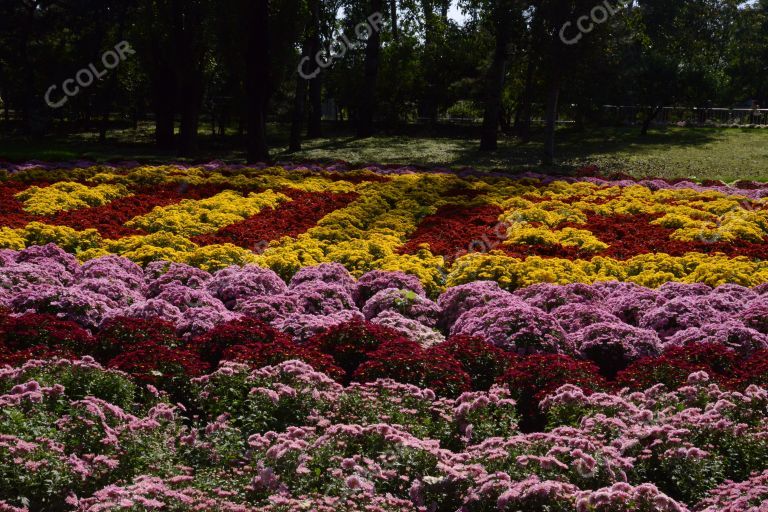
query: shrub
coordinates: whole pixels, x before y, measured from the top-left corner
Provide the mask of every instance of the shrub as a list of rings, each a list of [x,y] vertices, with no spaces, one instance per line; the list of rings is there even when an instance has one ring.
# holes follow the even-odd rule
[[[451,287],[439,297],[438,302],[442,315],[440,322],[440,327],[449,332],[458,319],[469,310],[496,302],[506,304],[519,301],[514,295],[500,288],[499,284],[494,281],[476,281],[469,283]]]
[[[539,410],[539,402],[549,394],[566,384],[570,384],[578,387],[587,392],[599,391],[607,388],[608,384],[599,372],[599,368],[593,363],[586,361],[576,360],[568,356],[559,354],[539,354],[514,359],[506,373],[496,380],[497,384],[508,386],[514,399],[518,401],[518,407],[521,418],[521,428],[528,430],[537,429],[543,426],[544,419]]]
[[[223,352],[221,360],[238,362],[247,364],[252,368],[257,369],[267,366],[274,366],[286,361],[299,360],[309,365],[317,371],[324,373],[335,380],[342,381],[345,376],[345,372],[335,364],[332,356],[320,352],[313,347],[301,346],[284,336],[278,336],[268,342],[252,342],[228,347]]]
[[[768,299],[761,297],[751,302],[750,302],[740,316],[745,326],[764,334],[768,334]]]
[[[740,388],[745,388],[751,385],[755,385],[763,387],[768,387],[768,350],[762,350],[755,353],[750,357],[738,365],[737,369],[734,376],[734,384]]]
[[[602,308],[587,304],[579,303],[575,303],[562,306],[556,309],[552,314],[557,320],[562,328],[568,333],[574,333],[580,330],[595,324],[606,322],[611,323],[621,323],[620,319]]]
[[[680,331],[666,341],[668,346],[678,346],[698,344],[716,344],[726,348],[734,350],[742,357],[747,357],[756,351],[768,349],[768,336],[748,327],[736,320],[728,320],[723,322],[707,324],[701,327],[694,327]]]
[[[297,288],[301,285],[307,283],[320,283],[333,284],[341,287],[351,294],[355,287],[355,283],[354,279],[343,265],[339,263],[325,263],[315,266],[305,267],[300,270],[292,277],[289,287],[292,290]]]
[[[408,339],[417,342],[423,348],[441,344],[445,341],[445,337],[438,331],[419,322],[394,311],[384,311],[372,320],[372,323],[393,329]]]
[[[308,340],[307,345],[333,357],[335,364],[346,372],[347,377],[351,377],[360,364],[368,360],[371,354],[386,342],[408,342],[408,340],[392,329],[360,320],[353,320],[330,328],[324,332],[314,336]]]
[[[378,379],[389,378],[399,382],[432,389],[437,394],[442,396],[455,397],[471,388],[471,378],[463,369],[460,363],[448,353],[436,348],[430,351],[423,350],[416,342],[395,340],[383,344],[375,351],[369,354],[368,360],[360,365],[352,376],[353,380],[360,382],[370,382]]]
[[[646,357],[632,363],[624,370],[618,373],[616,378],[618,385],[639,391],[647,389],[658,384],[663,384],[670,389],[676,389],[687,384],[688,376],[695,372],[704,371],[714,378],[722,383],[728,380],[730,374],[738,363],[739,359],[735,352],[718,344],[690,344],[682,346],[675,346],[667,348],[660,357]]]
[[[456,359],[470,376],[473,390],[477,391],[490,389],[496,379],[505,373],[512,363],[514,356],[478,337],[460,336],[453,336],[436,349],[444,351]]]
[[[539,309],[521,303],[493,304],[486,306],[474,308],[461,315],[451,330],[452,335],[482,336],[490,342],[505,350],[522,355],[540,353],[574,353],[574,347],[554,317]]]
[[[674,298],[663,304],[649,310],[639,318],[639,327],[655,330],[662,339],[669,338],[678,332],[693,327],[699,327],[707,324],[724,320],[725,315],[714,308],[709,302],[707,297],[696,295],[691,295]]]
[[[287,287],[277,274],[271,270],[252,265],[248,265],[243,267],[231,266],[218,271],[206,284],[206,290],[212,295],[220,300],[230,309],[234,309],[240,301],[259,295],[269,295],[285,293]]]
[[[390,311],[398,313],[407,318],[415,320],[428,327],[435,327],[440,317],[440,309],[437,304],[413,291],[389,288],[378,292],[368,300],[362,311],[366,319],[370,321],[382,313]]]
[[[353,296],[358,306],[362,308],[369,299],[378,292],[389,288],[393,288],[411,291],[422,297],[426,295],[423,286],[417,277],[398,271],[388,271],[374,270],[363,275],[357,282],[353,292]]]
[[[176,336],[174,324],[157,318],[146,318],[115,317],[106,321],[102,326],[96,337],[96,344],[94,356],[98,359],[106,361],[135,346],[148,343],[164,346],[170,348],[176,348],[181,344],[181,340]]]
[[[185,401],[187,397],[186,393],[190,378],[201,375],[207,370],[207,366],[195,352],[182,349],[172,349],[165,346],[152,343],[144,343],[135,346],[131,349],[117,356],[108,362],[107,367],[117,369],[129,374],[142,384],[149,384],[168,391],[176,401]]]
[[[519,297],[530,305],[541,309],[545,311],[550,312],[564,305],[577,303],[588,304],[594,304],[600,302],[604,296],[600,289],[583,283],[576,283],[560,286],[548,283],[541,283],[516,291],[515,295]]]
[[[47,347],[54,352],[59,351],[86,354],[92,349],[94,341],[91,335],[77,324],[73,322],[60,319],[53,315],[29,313],[18,317],[6,317],[0,326],[0,338],[5,346],[12,351],[19,351],[29,349],[33,347]]]
[[[631,362],[643,357],[656,356],[661,352],[661,343],[655,332],[630,326],[619,322],[609,323],[605,322],[588,326],[573,335],[578,351],[583,357],[596,363],[600,368],[603,375],[609,378],[613,378],[617,372],[625,368]]]
[[[29,361],[34,360],[75,359],[79,357],[70,350],[63,347],[51,347],[43,345],[39,345],[17,351],[11,350],[6,347],[0,347],[0,366],[7,365],[14,367],[21,365]]]
[[[205,334],[191,341],[189,346],[199,353],[201,358],[215,368],[220,362],[225,351],[229,348],[237,346],[247,346],[255,344],[268,344],[273,342],[282,341],[290,342],[290,337],[276,330],[269,325],[253,318],[244,318],[225,323],[217,326]]]

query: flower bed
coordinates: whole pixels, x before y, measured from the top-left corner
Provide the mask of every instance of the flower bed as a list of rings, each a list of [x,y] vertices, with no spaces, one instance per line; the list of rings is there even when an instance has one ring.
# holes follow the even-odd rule
[[[722,184],[461,174],[395,169],[348,170],[342,167],[100,166],[83,163],[68,169],[35,164],[10,167],[0,186],[0,412],[0,510],[429,511],[747,511],[766,506],[768,367],[768,186],[750,183],[731,188]]]

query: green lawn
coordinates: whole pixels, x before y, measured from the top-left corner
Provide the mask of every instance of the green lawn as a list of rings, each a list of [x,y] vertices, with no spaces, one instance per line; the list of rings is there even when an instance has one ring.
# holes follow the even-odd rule
[[[583,133],[567,130],[558,131],[558,170],[564,171],[594,163],[607,173],[623,172],[637,176],[679,177],[731,181],[742,179],[768,180],[768,129],[673,128],[654,130],[646,137],[640,137],[636,128],[594,129]],[[272,127],[271,141],[274,159],[282,161],[327,161],[342,160],[355,164],[377,163],[441,166],[453,168],[472,167],[482,170],[517,171],[527,169],[548,171],[539,165],[542,145],[539,139],[525,144],[512,137],[502,137],[497,151],[486,153],[479,151],[475,128],[446,127],[437,131],[409,128],[409,135],[382,135],[365,139],[357,139],[344,132],[335,132],[328,126],[329,137],[305,142],[303,150],[292,154],[286,152],[286,132],[284,128]],[[31,141],[16,138],[0,140],[0,158],[14,161],[91,159],[99,161],[132,160],[155,162],[178,160],[172,152],[159,152],[151,145],[151,127],[144,126],[139,130],[112,131],[106,144],[99,144],[93,134],[82,134]],[[216,137],[201,132],[200,149],[194,161],[221,159],[232,161],[243,161],[242,142],[234,135]]]
[[[673,128],[653,131],[646,137],[640,137],[634,129],[607,129],[581,133],[566,131],[558,133],[558,162],[565,169],[596,163],[604,172],[624,172],[637,176],[681,177],[730,181],[749,179],[768,181],[768,130],[754,129],[706,129]],[[540,169],[538,162],[542,151],[542,143],[537,141],[523,144],[513,138],[501,139],[497,152],[485,153],[478,150],[479,141],[447,137],[421,137],[380,136],[368,139],[334,138],[305,142],[304,150],[291,156],[299,160],[338,159],[354,162],[381,162],[399,164],[441,165],[456,168],[469,166],[485,170]]]

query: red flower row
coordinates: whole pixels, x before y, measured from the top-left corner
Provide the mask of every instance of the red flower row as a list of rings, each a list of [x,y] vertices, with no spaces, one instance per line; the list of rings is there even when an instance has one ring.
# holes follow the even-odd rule
[[[691,373],[704,370],[723,386],[742,389],[751,384],[768,385],[768,350],[759,351],[746,360],[721,345],[692,345],[670,348],[660,356],[636,361],[610,381],[593,363],[558,355],[513,356],[477,338],[454,337],[442,344],[425,349],[388,328],[361,321],[352,321],[329,329],[299,346],[286,335],[259,321],[247,318],[220,325],[202,336],[186,342],[177,337],[173,325],[160,320],[117,318],[106,323],[94,336],[75,324],[46,314],[31,314],[15,317],[2,314],[0,318],[0,364],[19,365],[32,358],[92,356],[103,363],[126,371],[143,381],[163,386],[167,380],[195,376],[216,368],[221,360],[239,360],[258,367],[298,358],[344,383],[389,378],[434,389],[441,394],[452,395],[471,389],[487,389],[495,382],[507,383],[520,394],[519,399],[527,398],[534,403],[564,383],[571,383],[592,390],[626,387],[639,390],[661,383],[673,388],[683,385]]]
[[[317,222],[328,214],[351,203],[359,196],[354,193],[319,193],[305,192],[292,189],[280,190],[294,200],[283,204],[274,209],[268,208],[255,215],[239,222],[226,226],[215,233],[193,237],[191,241],[203,245],[231,243],[244,248],[258,250],[265,248],[267,243],[285,236],[296,236],[315,226]]]
[[[683,242],[670,239],[674,230],[650,223],[661,215],[589,215],[586,224],[563,224],[560,228],[571,227],[590,231],[600,240],[609,245],[607,249],[596,253],[588,252],[576,247],[512,244],[503,244],[506,237],[505,226],[497,221],[503,210],[494,206],[471,206],[448,205],[441,208],[433,215],[425,217],[412,237],[401,249],[403,253],[412,254],[418,251],[421,245],[428,244],[434,254],[442,255],[450,262],[467,252],[478,251],[500,250],[513,257],[524,258],[531,256],[555,257],[569,259],[589,259],[594,256],[604,256],[624,260],[645,253],[666,253],[672,256],[681,256],[689,252],[722,253],[730,257],[745,256],[754,259],[768,259],[768,240],[761,242],[741,242],[737,244],[719,241],[705,241]]]

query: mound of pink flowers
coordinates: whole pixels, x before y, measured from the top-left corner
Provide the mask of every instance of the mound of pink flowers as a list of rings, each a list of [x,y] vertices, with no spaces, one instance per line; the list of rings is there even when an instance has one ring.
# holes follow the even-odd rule
[[[658,385],[643,391],[586,392],[570,383],[551,392],[539,404],[546,428],[537,432],[526,431],[519,423],[519,404],[509,386],[500,385],[451,398],[439,397],[431,390],[386,379],[344,385],[296,360],[254,369],[245,364],[226,362],[210,373],[190,380],[180,402],[174,403],[168,394],[152,386],[140,386],[125,373],[104,368],[89,357],[78,360],[33,361],[0,371],[0,451],[4,459],[0,480],[1,510],[64,510],[97,511],[154,510],[273,511],[317,510],[370,511],[486,510],[629,511],[757,511],[768,495],[765,468],[768,452],[765,413],[768,391],[753,384],[743,391],[729,391],[713,383],[705,372],[692,373],[676,391]]]
[[[116,255],[81,263],[52,244],[19,251],[0,250],[0,374],[0,511],[143,511],[147,510],[276,511],[586,511],[760,511],[768,504],[768,320],[768,287],[668,283],[655,290],[628,283],[538,285],[511,292],[490,281],[475,281],[430,297],[415,276],[376,270],[355,279],[338,263],[303,268],[287,283],[271,270],[253,266],[225,268],[213,274],[178,263],[152,262],[144,268]]]

